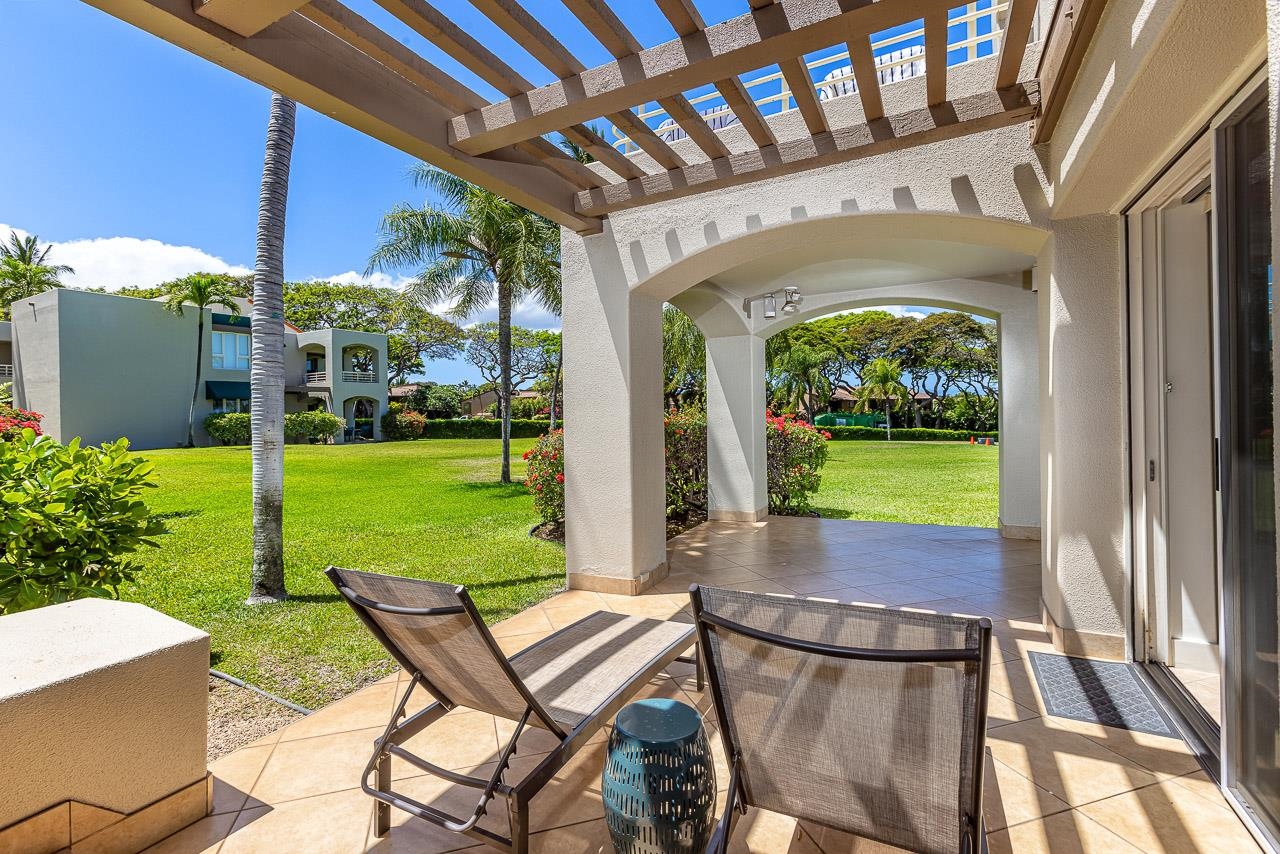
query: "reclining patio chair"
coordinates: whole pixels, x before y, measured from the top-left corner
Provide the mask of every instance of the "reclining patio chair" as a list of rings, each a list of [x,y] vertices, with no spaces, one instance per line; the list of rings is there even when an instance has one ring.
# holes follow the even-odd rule
[[[528,850],[530,800],[638,690],[695,643],[693,625],[597,612],[508,658],[500,650],[463,586],[329,567],[326,574],[366,626],[412,678],[375,748],[361,780],[362,789],[377,800],[375,831],[380,838],[389,832],[391,805],[444,828],[520,854]],[[402,744],[459,706],[517,722],[513,733],[496,758],[496,768],[487,778],[465,775],[434,765],[406,749]],[[459,818],[393,790],[390,761],[393,756],[451,783],[479,790],[474,811]],[[522,780],[509,783],[504,779],[522,732],[531,725],[552,733],[560,742]],[[479,825],[497,796],[505,800],[509,836]],[[402,721],[411,695],[421,687],[436,701]]]
[[[690,590],[703,659],[730,765],[729,797],[706,852],[725,852],[737,814],[757,807],[911,851],[977,854],[985,849],[982,801],[991,621],[732,591],[694,585]]]

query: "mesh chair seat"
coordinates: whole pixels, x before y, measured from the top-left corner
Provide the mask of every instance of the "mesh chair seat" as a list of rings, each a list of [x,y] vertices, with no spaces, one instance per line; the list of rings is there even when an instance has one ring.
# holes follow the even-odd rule
[[[556,722],[571,730],[593,715],[621,690],[630,685],[666,650],[680,641],[692,642],[692,626],[688,624],[628,616],[607,612],[597,612],[554,634],[511,659],[512,667],[537,700]]]

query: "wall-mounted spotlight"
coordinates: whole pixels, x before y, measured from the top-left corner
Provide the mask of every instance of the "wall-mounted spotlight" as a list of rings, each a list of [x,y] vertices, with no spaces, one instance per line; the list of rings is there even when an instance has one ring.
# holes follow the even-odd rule
[[[743,311],[747,318],[752,318],[752,302],[759,301],[763,302],[763,318],[772,319],[777,316],[777,296],[775,292],[769,292],[756,297],[748,297],[743,300]],[[782,311],[786,313],[794,313],[798,308],[800,299],[798,287],[789,286],[784,289]]]

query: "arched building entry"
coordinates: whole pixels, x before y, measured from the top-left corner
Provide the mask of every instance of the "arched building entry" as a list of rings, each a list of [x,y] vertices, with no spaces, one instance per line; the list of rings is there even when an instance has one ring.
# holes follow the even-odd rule
[[[635,247],[612,244],[608,229],[586,257],[564,259],[566,395],[578,409],[566,426],[567,551],[571,582],[606,590],[642,589],[665,564],[662,446],[661,305],[668,301],[693,318],[707,339],[709,510],[714,519],[756,521],[767,513],[767,471],[765,455],[764,341],[794,323],[848,309],[897,304],[930,306],[972,312],[997,321],[1000,351],[1000,524],[1005,537],[1038,538],[1040,511],[1039,414],[1039,351],[1035,294],[1030,273],[1048,232],[1021,222],[955,214],[902,212],[841,215],[794,221],[705,246],[655,269]],[[596,407],[613,419],[616,430],[590,428]],[[797,288],[798,303],[790,313],[781,310],[785,287]],[[633,576],[618,585],[611,578],[622,565]]]

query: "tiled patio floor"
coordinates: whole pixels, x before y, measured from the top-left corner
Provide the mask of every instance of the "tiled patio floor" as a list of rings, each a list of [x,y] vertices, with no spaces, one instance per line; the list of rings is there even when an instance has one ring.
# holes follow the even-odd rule
[[[1003,541],[991,530],[802,519],[772,519],[766,524],[710,523],[671,541],[671,575],[652,594],[631,598],[570,590],[493,627],[502,647],[511,653],[596,610],[689,620],[687,588],[692,581],[747,590],[988,615],[993,619],[998,652],[992,674],[986,807],[991,852],[1247,852],[1259,849],[1181,741],[1045,716],[1026,657],[1029,650],[1053,650],[1039,624],[1038,544]],[[389,677],[220,760],[211,767],[216,779],[215,814],[152,848],[153,852],[446,852],[472,847],[473,843],[393,811],[395,827],[382,841],[371,835],[373,803],[357,786],[372,744],[394,707],[398,677]],[[578,854],[612,851],[602,817],[599,785],[604,752],[603,732],[533,801],[533,851]],[[735,850],[785,854],[886,851],[890,849],[754,810],[738,825]],[[413,746],[429,760],[448,768],[469,771],[492,761],[511,725],[477,712],[454,712],[431,730],[432,744]],[[405,789],[422,800],[469,812],[474,794],[441,784],[400,763]],[[677,665],[654,680],[641,695],[675,697],[709,712],[710,699],[696,691],[690,667]],[[545,733],[532,732],[522,740],[515,771],[547,749]],[[723,786],[729,777],[721,756],[718,778]],[[721,750],[714,722],[708,723],[714,747]]]

